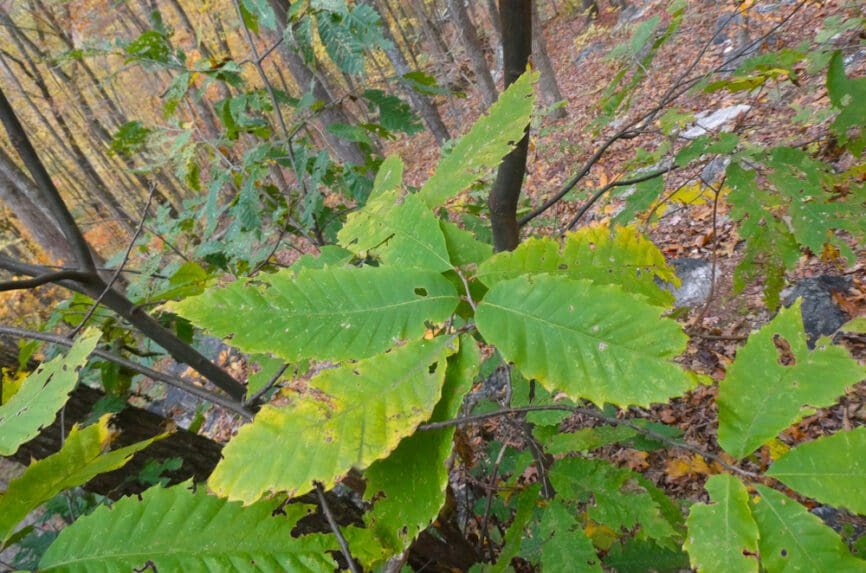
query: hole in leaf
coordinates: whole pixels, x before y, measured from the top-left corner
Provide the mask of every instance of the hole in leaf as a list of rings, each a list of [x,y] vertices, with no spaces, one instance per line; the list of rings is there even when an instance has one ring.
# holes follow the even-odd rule
[[[361,375],[360,371],[356,369],[352,369],[354,370],[352,371],[354,375],[359,376]]]
[[[794,366],[796,363],[796,359],[791,349],[791,347],[788,341],[778,334],[775,334],[773,338],[773,342],[778,354],[778,364],[785,366]]]
[[[435,373],[438,367],[438,362],[435,362],[429,366],[428,371],[431,374]]]
[[[423,287],[419,287],[414,289],[415,294],[420,296],[425,297],[428,295],[428,291],[424,288]]]
[[[788,554],[787,549],[783,548],[782,548],[780,552],[781,556],[783,557],[787,557]]]
[[[568,269],[568,265],[563,263],[558,266],[558,269],[564,271]]]

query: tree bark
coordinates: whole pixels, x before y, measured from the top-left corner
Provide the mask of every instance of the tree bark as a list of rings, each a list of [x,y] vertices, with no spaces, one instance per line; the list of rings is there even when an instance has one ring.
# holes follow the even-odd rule
[[[296,46],[283,42],[281,52],[284,57],[288,68],[301,92],[312,91],[315,98],[324,104],[318,114],[322,128],[322,135],[328,144],[342,161],[354,165],[363,166],[366,162],[366,155],[357,143],[342,139],[333,134],[328,130],[328,126],[336,124],[352,124],[350,119],[340,103],[335,101],[319,77],[310,69],[296,50]],[[291,24],[288,20],[288,3],[278,0],[269,0],[276,15],[279,28],[283,30]]]
[[[41,209],[36,201],[37,194],[31,186],[32,182],[18,168],[7,154],[0,148],[0,199],[14,212],[15,216],[36,244],[44,250],[55,262],[68,261],[71,257],[67,241],[51,217]],[[16,178],[9,177],[12,173]]]
[[[440,146],[451,137],[437,109],[433,104],[430,98],[417,93],[412,87],[407,84],[403,78],[410,70],[403,53],[395,41],[383,12],[383,0],[375,0],[376,6],[382,16],[382,30],[384,37],[391,42],[391,46],[384,50],[396,72],[401,87],[414,108],[421,116]]]
[[[413,67],[417,69],[420,67],[407,34],[401,22],[399,13],[395,11],[388,0],[378,0],[378,10],[381,16],[383,27],[388,28],[389,26],[386,13],[390,15],[392,21],[403,43],[405,50],[412,62]],[[400,50],[399,45],[396,49]]]
[[[420,27],[433,51],[436,54],[434,58],[438,66],[445,65],[456,65],[456,62],[449,50],[442,37],[441,30],[430,17],[425,8],[421,0],[411,0],[410,5],[418,22]]]
[[[71,157],[82,173],[89,182],[93,193],[118,219],[121,224],[131,233],[134,229],[131,217],[112,193],[106,183],[102,178],[79,143],[76,136],[63,115],[59,112],[59,108],[40,73],[33,62],[19,31],[4,9],[0,8],[0,21],[10,29],[10,36],[18,49],[30,72],[29,77],[36,86],[51,112],[56,124],[60,129],[71,152]]]
[[[496,2],[496,0],[487,0],[487,9],[490,21],[491,21],[492,37],[491,47],[493,48],[495,61],[494,67],[497,73],[502,71],[503,67],[502,36],[501,20]]]
[[[177,362],[187,364],[224,391],[235,400],[241,401],[245,394],[245,388],[227,373],[211,362],[191,346],[181,340],[120,293],[107,285],[97,272],[95,260],[89,246],[59,193],[5,95],[0,88],[0,117],[12,146],[16,149],[32,177],[39,195],[40,203],[45,205],[68,241],[77,268],[90,275],[89,280],[79,283],[73,283],[67,287],[87,295],[95,300],[101,298],[103,304],[128,321],[144,335],[165,349]],[[41,274],[42,270],[35,270],[31,265],[17,264],[5,267],[10,271],[33,275]]]
[[[548,56],[541,19],[536,2],[531,2],[532,8],[532,60],[540,74],[539,85],[540,97],[544,106],[550,106],[564,99],[557,82],[554,69]],[[564,107],[559,107],[551,115],[556,119],[562,119],[568,115]]]
[[[448,0],[448,7],[461,38],[466,54],[469,59],[473,69],[485,109],[491,105],[497,99],[497,90],[488,65],[484,55],[481,43],[477,35],[476,30],[466,10],[462,0]]]
[[[494,241],[495,251],[513,250],[519,243],[519,227],[516,216],[517,206],[524,178],[529,138],[527,125],[526,132],[518,144],[504,159],[499,168],[495,182],[488,201]],[[504,70],[504,78],[506,87],[512,83],[524,72],[531,53],[532,37],[531,12],[531,0],[501,0],[500,7],[503,34]]]

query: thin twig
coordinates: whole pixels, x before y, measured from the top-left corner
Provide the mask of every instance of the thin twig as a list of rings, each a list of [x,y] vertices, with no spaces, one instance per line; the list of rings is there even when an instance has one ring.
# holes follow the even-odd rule
[[[497,411],[474,415],[421,425],[417,428],[423,431],[470,424],[497,417],[536,411],[566,411],[583,415],[609,424],[628,427],[645,436],[679,449],[688,450],[716,463],[728,471],[751,478],[758,478],[758,475],[730,464],[717,455],[706,451],[690,444],[677,442],[669,437],[649,429],[642,427],[627,419],[620,419],[604,415],[598,411],[582,407],[555,404],[547,405],[528,406],[502,409]]]
[[[260,399],[269,391],[273,388],[288,368],[289,364],[283,364],[281,368],[274,374],[265,386],[245,401],[243,405],[246,407],[255,407]]]
[[[453,267],[456,273],[462,281],[465,291],[466,295],[466,299],[473,311],[473,313],[477,312],[477,307],[475,302],[471,294],[469,285],[468,281],[463,273],[456,267]]]
[[[94,301],[80,322],[68,335],[69,338],[73,338],[84,328],[98,308],[104,298],[113,287],[114,283],[119,279],[124,267],[128,261],[135,244],[142,233],[149,209],[155,194],[156,186],[152,184],[146,203],[144,207],[137,227],[127,246],[122,259],[105,285],[101,293]]]
[[[496,491],[495,484],[504,455],[507,448],[507,444],[503,444],[495,461],[492,474],[490,478],[485,506],[485,510],[483,515],[478,544],[479,551],[484,551],[484,542],[487,538],[489,533],[489,518],[492,507],[492,500]]]
[[[339,526],[332,513],[325,497],[323,487],[320,482],[315,482],[317,496],[324,515],[332,531],[337,539],[344,557],[347,560],[349,569],[354,573],[360,573],[360,570],[354,560],[351,553],[347,542],[341,531]]]
[[[669,167],[664,168],[627,180],[620,180],[609,183],[598,190],[594,194],[581,208],[570,222],[560,233],[561,234],[573,229],[578,222],[601,197],[611,189],[617,187],[633,185],[650,180],[663,175],[677,168],[673,165]]]
[[[151,278],[166,279],[170,278],[169,276],[158,274],[160,273],[154,273],[146,272],[141,270],[124,268],[121,273],[130,274],[145,275]],[[56,265],[43,265],[47,268],[51,268],[61,270],[77,270],[73,268]],[[96,270],[102,272],[112,272],[116,269],[105,267],[97,267]]]
[[[165,383],[211,403],[215,404],[238,414],[247,419],[253,419],[253,414],[239,403],[221,395],[200,387],[190,382],[155,370],[100,349],[94,349],[93,354],[103,359],[114,363],[158,381]],[[0,334],[23,338],[39,340],[71,348],[75,341],[63,336],[44,333],[19,328],[0,325]]]

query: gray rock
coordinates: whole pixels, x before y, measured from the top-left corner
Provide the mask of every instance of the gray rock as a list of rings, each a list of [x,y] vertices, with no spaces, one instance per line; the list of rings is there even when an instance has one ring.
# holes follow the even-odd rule
[[[511,398],[511,370],[509,366],[499,365],[490,375],[483,379],[481,384],[466,395],[463,404],[463,411],[469,413],[481,401],[488,400],[499,403],[503,407],[507,406]]]
[[[701,112],[695,115],[696,120],[695,124],[680,135],[687,139],[694,139],[715,130],[728,131],[732,129],[733,121],[743,114],[750,110],[751,106],[744,104],[738,104],[719,109],[713,112]]]
[[[843,63],[845,67],[846,73],[850,73],[854,71],[854,69],[862,60],[866,59],[866,49],[861,49],[852,54],[844,57]]]
[[[847,541],[851,541],[862,535],[866,529],[862,523],[848,512],[843,509],[839,509],[823,505],[818,505],[811,510],[812,514],[820,518],[825,524],[841,534]]]
[[[711,185],[721,178],[730,163],[731,159],[729,156],[719,156],[715,158],[702,169],[700,178],[703,183],[707,185]]]
[[[756,7],[757,12],[760,14],[764,14],[771,13],[775,11],[784,6],[790,6],[796,3],[796,0],[782,0],[777,2],[759,3]]]
[[[782,301],[785,306],[791,306],[797,299],[802,298],[802,304],[801,308],[804,328],[807,335],[807,341],[809,348],[813,348],[818,337],[829,335],[833,333],[847,321],[847,315],[838,307],[833,298],[833,292],[847,292],[852,286],[851,277],[841,276],[821,275],[821,276],[802,279],[793,286],[782,293]]]
[[[704,259],[694,258],[679,258],[669,261],[681,281],[681,287],[676,287],[670,283],[658,281],[661,286],[673,293],[675,300],[675,306],[679,308],[694,308],[706,302],[712,291],[712,263]]]

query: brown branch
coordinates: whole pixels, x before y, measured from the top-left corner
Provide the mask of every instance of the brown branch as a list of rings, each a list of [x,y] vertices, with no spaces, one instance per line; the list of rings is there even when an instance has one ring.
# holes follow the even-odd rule
[[[156,190],[156,186],[152,185],[138,225],[128,244],[127,248],[122,259],[106,283],[101,293],[94,301],[77,326],[69,333],[68,337],[73,338],[81,331],[93,315],[105,297],[118,279],[129,259],[132,250],[143,230],[148,211],[151,205]]]
[[[478,552],[483,552],[485,547],[485,541],[489,535],[489,519],[492,506],[492,501],[493,497],[496,492],[496,482],[505,453],[508,447],[507,444],[503,444],[494,463],[492,474],[488,482],[487,495],[485,503],[485,509],[483,514],[477,548]]]
[[[671,171],[677,167],[672,166],[665,168],[640,176],[627,180],[620,180],[609,183],[598,190],[594,194],[581,208],[565,228],[559,233],[562,234],[573,229],[578,222],[601,197],[611,189],[615,187],[628,186],[633,185],[653,179]]]
[[[204,400],[212,403],[238,414],[247,419],[252,419],[253,414],[239,403],[216,393],[207,390],[187,381],[152,369],[100,349],[95,349],[92,354],[146,376],[154,380],[165,383]],[[0,334],[23,338],[39,340],[67,347],[71,347],[75,342],[67,337],[7,326],[0,325]]]
[[[640,426],[629,420],[607,416],[595,410],[583,407],[554,404],[550,405],[542,405],[507,408],[491,412],[420,425],[417,430],[424,431],[471,424],[497,417],[536,411],[565,411],[580,414],[612,425],[625,426],[645,436],[674,448],[690,451],[719,464],[719,466],[733,473],[754,479],[761,476],[742,469],[727,462],[719,456],[690,444],[678,442],[662,434]]]
[[[280,378],[290,366],[288,364],[284,364],[271,378],[268,383],[252,396],[245,401],[243,405],[246,407],[251,407],[255,408],[262,397],[276,385]]]
[[[354,560],[351,553],[347,542],[341,531],[339,526],[334,517],[327,502],[321,482],[315,482],[317,496],[323,513],[340,546],[342,553],[348,564],[349,569],[353,573],[360,573],[360,570]]]
[[[127,321],[142,334],[163,348],[179,363],[183,363],[188,365],[239,402],[246,394],[246,388],[218,366],[214,364],[191,346],[183,341],[136,305],[114,290],[108,290],[103,301],[104,305]],[[33,277],[45,274],[46,268],[39,265],[32,265],[0,254],[0,268]],[[102,283],[101,279],[94,278],[95,285],[69,280],[64,280],[56,283],[72,291],[94,298],[98,296],[101,290],[97,290]]]
[[[39,275],[34,278],[0,282],[0,292],[35,288],[46,284],[55,283],[59,283],[65,280],[73,280],[83,282],[91,280],[94,275],[82,271],[72,270],[61,270],[63,271],[51,272]]]

